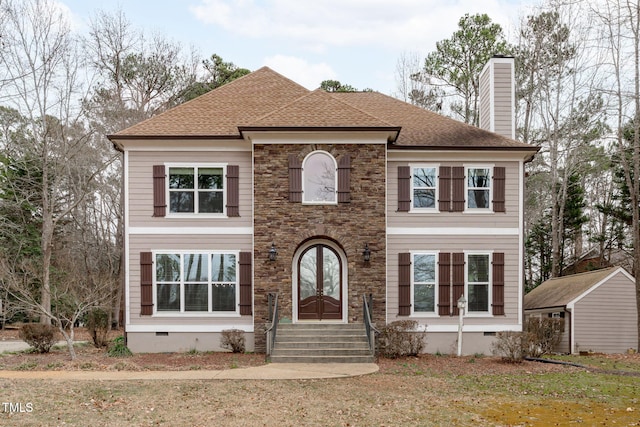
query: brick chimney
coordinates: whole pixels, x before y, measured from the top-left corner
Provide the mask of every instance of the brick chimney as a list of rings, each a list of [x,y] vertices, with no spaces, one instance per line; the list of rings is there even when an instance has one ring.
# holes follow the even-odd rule
[[[494,132],[515,140],[515,91],[514,58],[509,56],[494,55],[484,67],[479,78],[480,91],[479,114],[479,127]]]

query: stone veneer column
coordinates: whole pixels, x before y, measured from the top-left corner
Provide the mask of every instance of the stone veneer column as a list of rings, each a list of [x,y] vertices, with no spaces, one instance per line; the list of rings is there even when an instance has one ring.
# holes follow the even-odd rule
[[[386,249],[386,222],[385,218],[386,182],[386,146],[382,144],[375,145],[353,144],[285,144],[267,145],[255,144],[254,149],[254,310],[255,346],[257,352],[265,352],[265,325],[268,316],[267,297],[268,292],[278,292],[281,317],[292,318],[292,265],[294,252],[305,241],[316,238],[330,239],[343,248],[348,261],[348,322],[362,322],[362,295],[372,293],[374,300],[373,320],[381,324],[385,321]],[[314,150],[324,150],[330,153],[337,159],[346,154],[351,156],[351,202],[328,206],[324,205],[306,205],[288,202],[289,181],[288,172],[288,154],[295,154],[301,159]],[[372,252],[371,263],[365,264],[361,255],[366,242]],[[268,254],[273,241],[278,251],[277,262],[269,261]]]

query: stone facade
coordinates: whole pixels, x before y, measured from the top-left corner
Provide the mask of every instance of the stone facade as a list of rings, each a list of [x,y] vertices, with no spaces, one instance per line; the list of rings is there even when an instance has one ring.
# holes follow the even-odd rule
[[[254,319],[256,351],[265,351],[264,327],[268,317],[268,293],[277,292],[279,296],[280,317],[292,319],[293,313],[293,276],[293,266],[295,251],[303,244],[313,239],[324,239],[334,242],[346,254],[348,274],[348,314],[348,322],[362,322],[362,295],[373,294],[373,321],[382,324],[385,318],[386,250],[385,190],[386,186],[386,146],[382,144],[254,144]],[[315,150],[323,150],[338,158],[347,154],[351,157],[350,190],[350,202],[333,205],[307,205],[289,201],[289,154],[296,154],[300,160]],[[277,246],[278,256],[275,262],[269,261],[269,250],[273,242]],[[366,243],[371,251],[371,261],[365,264],[362,255]]]

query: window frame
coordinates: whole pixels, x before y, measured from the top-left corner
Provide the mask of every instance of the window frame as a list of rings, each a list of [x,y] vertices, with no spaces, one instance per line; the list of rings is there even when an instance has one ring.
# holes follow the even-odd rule
[[[492,266],[493,256],[493,251],[465,251],[464,254],[464,292],[467,302],[465,310],[465,316],[472,317],[493,317],[492,311],[493,285],[493,270]],[[488,270],[487,275],[488,282],[469,282],[469,256],[475,256],[477,255],[482,255],[487,257],[488,264],[487,267]],[[487,309],[484,311],[470,311],[470,301],[469,287],[476,285],[486,285],[487,287]]]
[[[323,150],[315,150],[306,155],[302,162],[301,184],[302,192],[302,204],[307,205],[338,205],[338,163],[335,157],[327,151]],[[315,154],[323,154],[328,156],[333,161],[334,173],[334,182],[333,201],[312,201],[306,200],[306,180],[307,174],[305,170],[305,167],[309,159]]]
[[[411,282],[410,295],[411,310],[410,315],[413,317],[438,317],[438,298],[439,284],[438,280],[439,268],[438,262],[439,256],[439,251],[410,251],[411,259],[410,278]],[[432,284],[434,291],[433,296],[433,311],[415,311],[415,285],[418,284],[431,284],[431,283],[416,282],[415,277],[415,257],[421,255],[429,255],[434,257],[434,280]]]
[[[152,287],[153,309],[153,316],[162,317],[240,317],[240,251],[230,250],[157,250],[152,252],[153,267],[152,268]],[[236,269],[234,286],[235,286],[234,307],[234,311],[213,311],[212,306],[212,287],[217,281],[212,280],[211,273],[212,264],[211,262],[212,256],[221,254],[235,256]],[[196,283],[193,281],[187,281],[184,274],[184,259],[185,255],[207,255],[207,311],[187,311],[185,308],[185,285]],[[177,284],[179,287],[180,301],[180,306],[179,310],[158,310],[158,296],[157,285],[166,282],[159,282],[157,278],[157,257],[160,255],[179,255],[179,280],[165,283]]]
[[[438,199],[439,191],[439,170],[440,166],[439,164],[425,163],[421,163],[417,164],[409,164],[411,173],[410,184],[410,207],[409,212],[418,213],[439,213]],[[415,169],[434,169],[434,187],[415,187],[414,184]],[[434,207],[418,207],[414,206],[415,198],[415,189],[430,189],[432,188],[434,192]]]
[[[227,218],[227,169],[228,163],[165,163],[166,176],[165,191],[165,200],[167,200],[167,210],[166,217],[173,217],[175,218],[184,217],[223,218]],[[198,171],[200,169],[222,169],[222,212],[199,212],[199,207]],[[180,190],[178,189],[172,190],[170,187],[171,168],[190,168],[194,170],[194,186],[193,190],[194,196],[194,212],[175,212],[171,211],[171,192]],[[210,193],[211,190],[204,190]]]
[[[464,180],[465,186],[464,192],[465,200],[465,207],[464,212],[475,213],[493,213],[493,179],[493,171],[494,165],[484,164],[473,164],[475,165],[464,164],[465,172]],[[472,169],[484,169],[488,170],[488,187],[469,187],[469,171]],[[486,208],[470,207],[471,196],[469,198],[469,191],[475,189],[479,190],[482,189],[488,189],[487,206]]]

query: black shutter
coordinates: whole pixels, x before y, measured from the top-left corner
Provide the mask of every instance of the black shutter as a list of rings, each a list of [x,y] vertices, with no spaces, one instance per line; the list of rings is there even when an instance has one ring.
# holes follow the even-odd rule
[[[252,315],[252,252],[240,252],[240,258],[239,262],[240,272],[239,282],[240,288],[240,297],[239,306],[241,315]]]
[[[451,306],[450,299],[451,273],[451,264],[450,260],[451,254],[447,253],[439,253],[438,270],[438,314],[442,316],[447,316],[451,314],[450,307]]]
[[[338,203],[350,203],[350,155],[346,154],[341,157],[338,162]]]
[[[505,212],[505,167],[494,167],[493,172],[493,208],[494,212]]]
[[[492,307],[493,315],[505,315],[504,308],[504,253],[493,253],[492,274],[492,281],[493,279],[492,288]]]
[[[411,253],[399,253],[399,284],[398,295],[399,305],[398,316],[406,316],[410,315],[411,309]]]
[[[451,210],[451,167],[445,166],[447,167],[439,167],[439,210],[442,212],[447,212]]]
[[[141,277],[140,281],[141,303],[141,315],[153,315],[153,260],[151,252],[140,252],[140,267]]]
[[[153,190],[154,210],[153,217],[162,217],[166,216],[166,198],[165,194],[166,189],[165,184],[166,180],[165,165],[153,165]]]
[[[235,165],[228,165],[227,168],[227,217],[239,217],[239,166]]]
[[[295,154],[289,154],[289,202],[302,202],[302,163]]]
[[[452,253],[452,265],[453,275],[452,284],[452,305],[453,309],[452,311],[453,315],[459,315],[459,310],[457,307],[457,301],[464,293],[464,285],[465,281],[464,274],[464,253]]]
[[[411,205],[411,168],[408,166],[398,166],[398,212],[409,212]]]
[[[465,198],[464,167],[452,167],[452,191],[453,195],[452,212],[463,212],[465,207]]]

